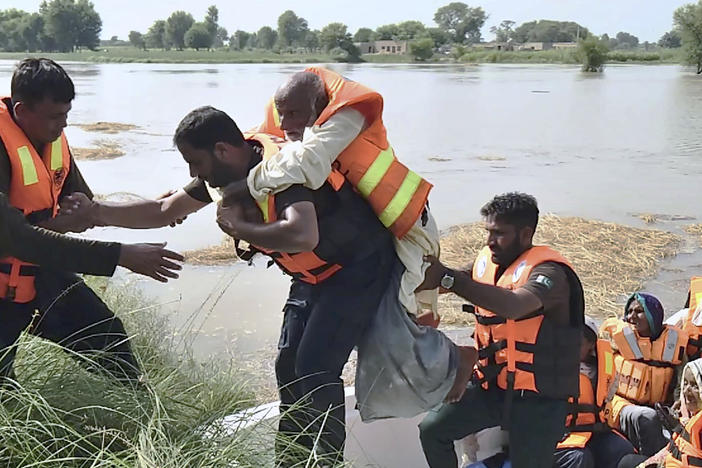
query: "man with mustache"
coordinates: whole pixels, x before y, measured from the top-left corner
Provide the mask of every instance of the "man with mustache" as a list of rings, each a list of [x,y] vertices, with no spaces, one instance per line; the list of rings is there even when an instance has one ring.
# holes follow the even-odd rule
[[[534,196],[514,192],[496,196],[481,209],[487,232],[487,246],[480,251],[470,272],[451,270],[432,257],[423,288],[441,287],[475,304],[476,318],[475,338],[481,358],[473,379],[459,401],[430,411],[420,425],[420,439],[430,468],[456,468],[458,463],[452,442],[486,428],[500,425],[509,432],[510,459],[514,468],[542,468],[552,466],[555,446],[563,436],[569,397],[577,397],[579,392],[579,358],[584,312],[583,290],[578,278],[567,260],[550,247],[533,245],[532,241],[538,221],[539,211]]]
[[[74,84],[63,68],[53,60],[29,58],[18,63],[11,80],[11,96],[0,98],[0,192],[5,193],[10,204],[21,211],[30,223],[58,232],[81,232],[92,226],[85,217],[68,215],[60,210],[69,194],[80,191],[86,199],[92,198],[92,193],[75,164],[64,131],[75,94]],[[40,335],[78,352],[99,352],[95,361],[120,381],[139,381],[141,372],[131,349],[129,338],[121,321],[81,279],[65,269],[43,269],[14,257],[2,257],[0,261],[0,350],[4,357],[0,363],[0,381],[13,376],[14,345],[20,334],[32,320],[37,308],[41,319]],[[178,277],[175,272],[179,267],[165,258],[172,255],[158,251],[152,274],[159,280]],[[104,258],[104,268],[114,267],[114,256]]]

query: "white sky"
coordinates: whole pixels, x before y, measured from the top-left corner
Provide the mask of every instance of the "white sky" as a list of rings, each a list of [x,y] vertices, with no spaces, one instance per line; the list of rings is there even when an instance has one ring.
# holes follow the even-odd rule
[[[360,27],[374,28],[380,25],[408,20],[419,20],[429,26],[434,26],[433,16],[438,7],[448,4],[451,0],[300,0],[294,2],[279,0],[230,0],[225,2],[213,0],[92,0],[103,21],[102,39],[115,35],[124,40],[130,30],[145,32],[155,19],[164,19],[172,12],[180,9],[190,12],[198,20],[202,20],[209,5],[214,4],[219,8],[220,18],[219,23],[232,33],[236,30],[255,31],[265,24],[276,28],[278,15],[289,8],[307,20],[311,29],[320,29],[328,23],[338,21],[347,25],[353,34]],[[673,10],[694,0],[467,0],[468,5],[484,7],[489,16],[482,34],[484,39],[493,40],[493,35],[488,32],[489,27],[509,18],[519,23],[536,19],[574,20],[597,34],[607,33],[612,35],[622,30],[634,34],[642,41],[657,41],[663,33],[671,29]],[[17,8],[32,12],[37,11],[41,0],[0,0],[0,9]]]

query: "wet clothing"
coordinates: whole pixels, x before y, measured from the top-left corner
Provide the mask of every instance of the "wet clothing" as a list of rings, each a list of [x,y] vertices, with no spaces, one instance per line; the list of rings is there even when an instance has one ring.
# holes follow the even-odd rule
[[[279,350],[275,367],[280,399],[281,418],[279,424],[279,434],[276,444],[276,457],[281,466],[303,466],[294,464],[307,459],[309,454],[297,454],[289,448],[291,439],[308,449],[312,448],[314,437],[323,430],[320,440],[321,450],[335,461],[341,461],[345,440],[345,424],[344,387],[341,374],[350,354],[377,312],[380,301],[387,288],[387,280],[397,260],[389,237],[385,246],[372,255],[352,266],[347,266],[325,281],[316,285],[293,280],[284,309],[284,319],[278,346]],[[326,418],[323,429],[321,422]]]

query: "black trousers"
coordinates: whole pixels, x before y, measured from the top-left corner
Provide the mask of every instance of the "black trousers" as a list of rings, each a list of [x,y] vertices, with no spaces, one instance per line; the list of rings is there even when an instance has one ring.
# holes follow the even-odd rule
[[[14,378],[13,364],[16,352],[16,342],[21,332],[26,329],[33,335],[50,340],[76,352],[95,354],[89,357],[97,366],[88,366],[103,368],[122,381],[130,381],[138,379],[140,372],[138,365],[132,352],[126,332],[120,319],[116,317],[103,301],[75,274],[43,270],[35,279],[37,296],[31,303],[21,304],[0,300],[0,378],[7,377]]]
[[[344,391],[341,372],[351,353],[376,312],[381,299],[388,286],[392,268],[398,260],[392,245],[389,241],[387,247],[353,266],[341,270],[329,279],[316,286],[294,280],[285,306],[276,367],[276,377],[279,390],[281,415],[276,443],[276,462],[278,467],[304,466],[312,451],[324,459],[324,464],[331,465],[342,460],[345,438],[345,418]]]
[[[429,411],[419,426],[421,443],[428,465],[432,468],[458,468],[458,462],[454,447],[454,442],[483,429],[501,425],[505,419],[504,410],[505,392],[495,388],[487,390],[470,383],[461,400],[453,404],[445,404],[433,410]],[[568,405],[566,401],[540,397],[527,397],[523,398],[516,394],[512,403],[511,412],[508,416],[509,450],[510,458],[513,468],[549,468],[553,465],[555,448],[564,433]]]

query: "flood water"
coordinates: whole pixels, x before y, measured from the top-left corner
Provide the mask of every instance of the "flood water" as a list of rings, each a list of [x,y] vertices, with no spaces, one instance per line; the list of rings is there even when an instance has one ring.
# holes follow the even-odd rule
[[[678,66],[609,66],[603,74],[584,74],[573,66],[479,65],[362,65],[330,65],[336,70],[381,92],[385,99],[384,118],[391,142],[401,160],[435,184],[431,197],[432,210],[442,228],[479,219],[478,208],[496,193],[518,190],[536,195],[542,211],[643,226],[636,213],[678,214],[692,219],[656,226],[675,231],[702,218],[702,79]],[[90,146],[96,140],[117,140],[128,154],[110,161],[81,161],[80,169],[96,194],[127,192],[150,198],[189,182],[187,167],[171,144],[172,131],[187,112],[200,105],[213,105],[229,113],[243,130],[260,122],[265,102],[284,79],[302,66],[276,65],[97,64],[69,63],[66,67],[76,83],[77,95],[70,117],[70,123],[117,122],[135,124],[140,129],[113,135],[85,132],[72,125],[65,130],[75,147]],[[186,267],[181,279],[164,286],[146,280],[138,283],[173,316],[176,327],[198,329],[197,350],[204,354],[223,351],[250,352],[275,344],[288,282],[275,268],[235,266],[225,267]],[[182,250],[217,244],[223,236],[214,223],[212,206],[177,227],[142,232],[110,228],[90,230],[89,236],[122,241],[168,241],[170,247]],[[666,264],[663,272],[646,286],[661,296],[668,309],[680,307],[687,277],[702,272],[702,254],[690,245],[682,255]],[[0,61],[0,81],[8,91],[13,61]]]

